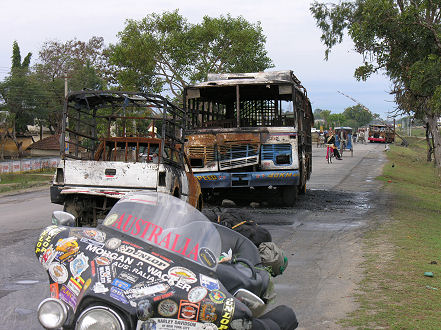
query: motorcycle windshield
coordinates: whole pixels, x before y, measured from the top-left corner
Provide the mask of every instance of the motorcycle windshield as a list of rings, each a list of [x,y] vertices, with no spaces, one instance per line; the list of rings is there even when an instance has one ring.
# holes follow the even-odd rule
[[[104,221],[103,225],[118,231],[160,249],[165,250],[191,261],[212,269],[216,268],[221,252],[221,241],[220,236],[214,224],[202,213],[184,201],[170,195],[153,192],[144,192],[135,194],[129,194],[115,204]]]

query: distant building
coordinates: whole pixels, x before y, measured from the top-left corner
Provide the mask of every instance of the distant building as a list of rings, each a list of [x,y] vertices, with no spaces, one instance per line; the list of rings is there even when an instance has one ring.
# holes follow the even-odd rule
[[[60,134],[56,134],[51,136],[50,136],[31,144],[26,150],[29,156],[60,156]]]

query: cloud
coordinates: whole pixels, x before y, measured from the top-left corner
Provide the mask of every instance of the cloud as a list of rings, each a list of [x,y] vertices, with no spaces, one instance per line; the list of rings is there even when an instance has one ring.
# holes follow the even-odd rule
[[[93,36],[102,36],[107,44],[117,42],[116,34],[124,28],[126,19],[140,19],[153,12],[158,13],[179,8],[181,14],[193,23],[201,22],[203,15],[215,17],[229,13],[233,16],[242,16],[251,22],[260,22],[267,39],[267,50],[274,63],[277,70],[292,69],[308,91],[314,107],[328,108],[343,111],[345,107],[353,105],[351,101],[336,93],[337,88],[346,89],[346,93],[353,96],[358,94],[361,98],[369,92],[366,102],[370,102],[382,115],[394,108],[394,104],[384,100],[391,100],[388,90],[388,80],[380,75],[364,83],[358,83],[353,76],[354,68],[361,63],[361,56],[353,51],[352,43],[348,40],[336,47],[330,55],[329,61],[323,61],[325,47],[320,43],[320,33],[309,11],[310,2],[305,0],[241,0],[208,1],[196,0],[181,1],[175,0],[156,1],[122,0],[86,0],[67,1],[43,0],[37,1],[23,0],[3,1],[0,5],[0,19],[2,31],[8,31],[0,35],[0,79],[4,78],[10,68],[12,45],[14,39],[18,42],[23,56],[29,51],[33,53],[33,63],[37,59],[39,50],[45,41],[54,40],[65,41],[75,38],[86,41]]]

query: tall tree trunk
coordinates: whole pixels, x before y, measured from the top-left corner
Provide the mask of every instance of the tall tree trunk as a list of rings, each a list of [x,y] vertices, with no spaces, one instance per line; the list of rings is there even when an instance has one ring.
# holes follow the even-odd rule
[[[437,123],[438,117],[438,116],[437,116],[433,114],[427,116],[428,123],[429,129],[432,135],[433,141],[433,152],[435,163],[436,168],[441,168],[441,138]]]
[[[431,162],[432,161],[433,147],[433,138],[429,137],[431,136],[429,129],[429,126],[427,122],[426,123],[425,127],[426,129],[426,140],[428,147],[427,158],[427,162]]]

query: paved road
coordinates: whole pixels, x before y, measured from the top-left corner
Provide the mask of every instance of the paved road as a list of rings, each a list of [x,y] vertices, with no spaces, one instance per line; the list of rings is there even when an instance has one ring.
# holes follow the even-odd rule
[[[325,149],[314,148],[313,175],[308,184],[308,191],[293,208],[243,208],[255,219],[270,229],[274,239],[286,252],[289,258],[289,266],[285,274],[275,279],[275,287],[278,294],[275,304],[285,303],[295,308],[302,329],[337,329],[336,321],[354,308],[354,304],[350,297],[356,282],[359,278],[358,264],[361,259],[360,240],[363,231],[378,212],[378,194],[379,184],[373,180],[379,174],[384,162],[384,145],[370,144],[368,145],[356,145],[353,158],[344,156],[342,161],[335,160],[333,164],[327,164],[324,158]],[[40,329],[35,313],[39,302],[49,294],[47,276],[36,259],[32,249],[41,229],[49,224],[52,211],[61,209],[61,207],[50,203],[48,188],[40,191],[31,192],[0,198],[0,309],[2,313],[0,317],[0,329]]]

